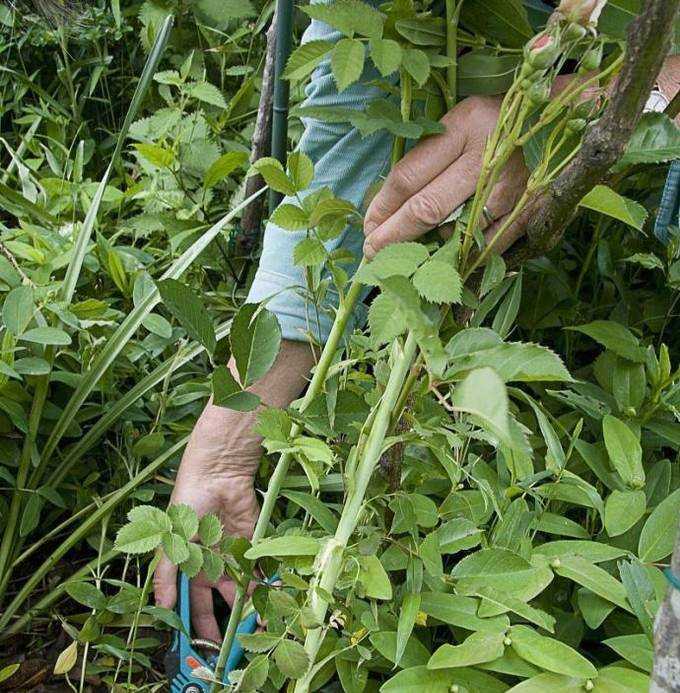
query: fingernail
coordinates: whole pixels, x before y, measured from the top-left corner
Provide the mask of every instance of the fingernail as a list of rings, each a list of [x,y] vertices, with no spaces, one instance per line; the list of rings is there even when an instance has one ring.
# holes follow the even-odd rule
[[[368,259],[372,259],[375,253],[375,251],[372,245],[369,241],[364,242],[363,250],[364,256]]]

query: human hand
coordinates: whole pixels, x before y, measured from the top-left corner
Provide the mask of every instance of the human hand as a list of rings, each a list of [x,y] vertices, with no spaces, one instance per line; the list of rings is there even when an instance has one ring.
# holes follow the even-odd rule
[[[414,239],[437,226],[474,193],[481,170],[486,141],[496,128],[500,111],[501,98],[476,96],[465,99],[448,112],[441,120],[447,132],[429,138],[418,144],[398,162],[369,206],[364,223],[364,254],[369,260],[382,248],[392,243]],[[492,237],[512,210],[526,188],[529,173],[525,165],[522,152],[518,149],[510,158],[492,191],[486,206],[488,217],[481,222],[488,238]],[[498,253],[509,247],[522,233],[525,221],[520,215],[494,246]]]
[[[253,482],[261,453],[259,439],[251,431],[255,415],[232,411],[209,404],[197,422],[181,462],[170,504],[188,504],[201,516],[212,513],[220,518],[226,535],[251,537],[259,510],[254,491]],[[222,635],[214,613],[213,590],[217,590],[231,608],[235,597],[235,583],[226,576],[212,584],[202,572],[190,584],[191,621],[196,637],[220,642]],[[154,589],[156,604],[166,608],[174,608],[177,596],[177,568],[164,554],[154,574]]]
[[[261,437],[252,430],[259,413],[229,410],[209,403],[196,423],[179,468],[170,504],[188,504],[201,516],[214,512],[221,520],[226,535],[251,537],[259,512],[253,484],[261,453]],[[261,397],[263,403],[273,407],[286,407],[299,395],[315,362],[314,353],[307,343],[283,340],[276,360],[270,371],[248,390]],[[217,590],[231,608],[235,595],[235,583],[225,577],[213,584],[202,573],[190,584],[191,622],[197,637],[220,642],[222,636],[214,613],[213,590]],[[154,575],[154,592],[157,605],[173,609],[177,596],[177,568],[163,555]],[[229,365],[235,378],[239,376],[232,361]]]

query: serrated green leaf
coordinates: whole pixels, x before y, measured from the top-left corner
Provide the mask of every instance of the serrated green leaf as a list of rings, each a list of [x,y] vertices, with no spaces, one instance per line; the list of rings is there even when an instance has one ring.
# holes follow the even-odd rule
[[[331,54],[331,69],[337,85],[338,91],[341,92],[360,78],[363,71],[365,56],[365,50],[364,45],[360,40],[346,38],[339,41],[335,46]]]
[[[420,265],[428,259],[428,253],[425,247],[421,244],[413,242],[391,244],[380,250],[370,262],[362,267],[356,274],[360,281],[369,284],[377,284],[382,279],[393,276],[401,276],[408,277],[412,275]]]
[[[204,546],[212,546],[219,542],[222,537],[223,531],[222,525],[218,517],[213,514],[209,514],[200,518],[198,526],[198,535],[201,542]]]
[[[281,672],[288,678],[297,679],[303,676],[309,666],[309,657],[303,646],[299,643],[289,639],[284,639],[277,647],[274,652],[274,661]]]
[[[282,165],[277,159],[270,157],[263,157],[254,163],[251,167],[249,175],[258,174],[262,176],[269,187],[276,191],[286,195],[295,195],[296,191],[295,186],[285,172]]]
[[[178,504],[174,505],[170,505],[167,510],[167,514],[172,523],[173,531],[187,540],[191,540],[197,532],[199,527],[199,521],[196,512],[193,507],[186,504]]]
[[[316,238],[312,237],[308,237],[297,243],[293,252],[293,260],[295,265],[305,267],[322,264],[326,258],[326,250],[323,244]]]
[[[371,39],[369,45],[370,55],[372,60],[379,71],[385,77],[391,74],[397,70],[401,64],[403,52],[400,46],[396,41],[389,39]]]
[[[305,79],[323,59],[334,47],[334,42],[323,40],[313,40],[302,44],[295,49],[291,54],[286,65],[283,75],[284,78],[294,82]]]
[[[356,33],[371,38],[381,38],[385,16],[367,3],[360,0],[338,0],[334,2],[308,5],[301,9],[312,18],[323,22],[338,30],[343,34],[350,37]]]
[[[206,189],[211,188],[224,179],[240,167],[244,166],[248,160],[247,153],[238,151],[231,151],[224,154],[211,164],[205,174],[203,184]]]
[[[270,218],[270,221],[284,229],[294,231],[306,229],[310,227],[310,220],[305,210],[296,205],[284,203],[278,206]]]
[[[459,303],[462,295],[462,284],[460,276],[455,268],[438,260],[430,259],[417,269],[413,278],[413,283],[421,296],[430,302],[439,303]]]
[[[393,299],[388,294],[382,293],[373,299],[369,308],[368,318],[368,322],[373,338],[379,343],[389,343],[407,329],[406,319]]]
[[[427,54],[419,49],[407,48],[403,52],[402,63],[403,67],[413,78],[419,86],[423,86],[429,77],[430,71],[430,63]]]

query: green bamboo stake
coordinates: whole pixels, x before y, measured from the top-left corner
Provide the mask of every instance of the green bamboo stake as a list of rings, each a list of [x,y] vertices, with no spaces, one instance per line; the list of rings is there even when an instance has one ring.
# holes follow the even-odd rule
[[[394,343],[392,353],[392,369],[364,448],[354,473],[347,480],[351,487],[334,537],[329,540],[319,556],[316,577],[312,583],[310,604],[316,622],[324,622],[328,607],[328,603],[321,594],[332,594],[342,569],[346,547],[360,519],[369,482],[382,454],[384,442],[392,419],[393,414],[417,351],[417,344],[414,334],[410,332],[403,347],[398,342]],[[294,691],[298,693],[308,693],[315,672],[314,663],[326,632],[323,626],[307,631],[305,649],[309,657],[310,667],[306,675],[297,681]]]
[[[345,332],[350,317],[362,291],[362,284],[354,278],[346,295],[341,300],[332,328],[304,397],[300,405],[300,412],[304,411],[322,390],[336,351]],[[252,539],[253,545],[264,538],[281,488],[293,458],[290,453],[282,453],[270,479]],[[241,620],[246,599],[247,576],[242,576],[242,580],[237,584],[235,598],[215,669],[215,681],[211,690],[216,693],[220,689],[225,667],[228,655],[233,645],[237,627]],[[302,433],[302,427],[296,423],[291,430],[291,438]]]

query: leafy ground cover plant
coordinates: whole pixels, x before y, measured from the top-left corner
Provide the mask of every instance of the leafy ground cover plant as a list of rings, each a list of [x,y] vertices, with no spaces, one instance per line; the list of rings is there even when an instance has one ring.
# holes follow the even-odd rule
[[[452,5],[446,24],[418,8],[390,2],[377,11],[362,3],[341,1],[307,10],[347,35],[338,45],[304,46],[293,54],[287,71],[291,79],[303,79],[328,52],[341,89],[360,76],[365,51],[385,78],[401,73],[400,104],[369,104],[365,113],[314,113],[315,118],[348,119],[359,129],[386,128],[396,136],[395,161],[408,140],[437,130],[436,117],[460,95],[484,88],[506,93],[499,128],[489,143],[478,191],[444,244],[437,235],[383,250],[349,282],[340,257],[329,256],[322,243],[361,218],[358,210],[324,190],[307,195],[314,168],[304,155],[292,154],[286,166],[265,158],[254,167],[274,190],[297,196],[298,204],[278,208],[273,217],[284,228],[308,230],[294,260],[308,269],[308,293],[317,301],[332,283],[342,298],[333,330],[303,401],[287,410],[264,409],[259,424],[270,459],[262,460],[268,487],[253,542],[223,537],[213,517],[199,519],[185,506],[163,511],[149,504],[164,478],[148,481],[181,451],[188,422],[210,389],[221,405],[250,410],[259,402],[241,388],[266,373],[278,350],[279,328],[266,307],[242,306],[230,326],[213,327],[195,287],[176,281],[229,218],[178,238],[178,259],[167,258],[153,280],[110,273],[117,296],[128,297],[129,315],[113,314],[81,355],[58,352],[57,365],[89,364],[79,377],[55,379],[56,402],[48,428],[37,431],[27,452],[32,492],[27,499],[10,462],[5,477],[21,512],[18,531],[11,523],[11,565],[23,578],[18,594],[12,590],[2,617],[3,634],[25,631],[32,614],[51,606],[65,593],[90,611],[88,615],[57,611],[72,642],[60,656],[57,673],[69,673],[84,649],[80,686],[94,674],[111,686],[126,678],[128,689],[148,677],[158,640],[139,631],[154,619],[177,627],[174,615],[147,603],[155,559],[145,566],[135,556],[160,548],[189,574],[227,571],[243,588],[258,563],[262,574],[280,574],[281,588],[260,584],[252,599],[267,621],[266,632],[240,638],[250,654],[232,680],[235,690],[319,689],[406,691],[427,686],[440,691],[646,690],[651,662],[652,618],[667,586],[660,569],[672,550],[677,512],[677,345],[673,337],[679,243],[650,245],[648,211],[662,178],[654,164],[678,155],[677,131],[664,115],[644,118],[612,181],[589,193],[564,245],[553,254],[511,272],[476,230],[495,176],[514,146],[522,145],[532,169],[527,198],[553,180],[579,150],[581,134],[601,112],[578,98],[590,80],[607,82],[622,64],[622,5],[610,3],[595,34],[567,18],[556,18],[537,38],[522,7],[503,2],[499,26],[481,32],[479,13]],[[149,134],[134,149],[155,167],[151,181],[129,193],[163,201],[187,166],[175,160],[183,145],[156,141],[164,119],[182,118],[192,98],[220,110],[214,90],[203,87],[184,56],[176,71],[157,74],[158,92],[170,105],[131,129]],[[36,271],[8,240],[7,290],[3,312],[8,359],[2,401],[12,401],[17,371],[14,352],[30,330],[52,327],[15,324],[26,312],[18,308]],[[88,480],[83,457],[114,423],[106,465],[127,465],[130,481],[114,490],[119,477]],[[60,557],[88,539],[96,556],[63,585],[41,594],[38,584],[58,567]],[[339,349],[343,325],[364,287],[375,287],[368,328]],[[104,412],[98,394],[115,364],[134,386]],[[567,59],[589,75],[551,102],[545,96]],[[53,518],[65,516],[58,504],[77,498],[77,513],[25,547],[48,507]],[[116,264],[116,233],[96,238],[96,260]],[[22,398],[7,411],[9,442],[25,429]],[[164,319],[172,330],[166,341],[130,342],[140,329],[162,331]],[[187,363],[201,351],[210,356],[212,385]],[[22,570],[46,544],[53,555],[28,577]],[[213,165],[223,171],[246,161],[227,151]],[[127,553],[120,580],[107,574],[108,561]],[[228,351],[236,358],[241,384],[221,365]],[[202,214],[184,197],[176,219]],[[458,46],[470,47],[454,71],[450,57]],[[175,355],[173,345],[182,334],[195,342]],[[227,653],[243,591],[223,643]],[[139,360],[155,368],[135,383]],[[506,76],[488,87],[490,77],[503,64]],[[111,545],[122,511],[132,507]],[[159,399],[145,399],[157,384],[162,387]],[[218,292],[214,307],[226,312]]]

